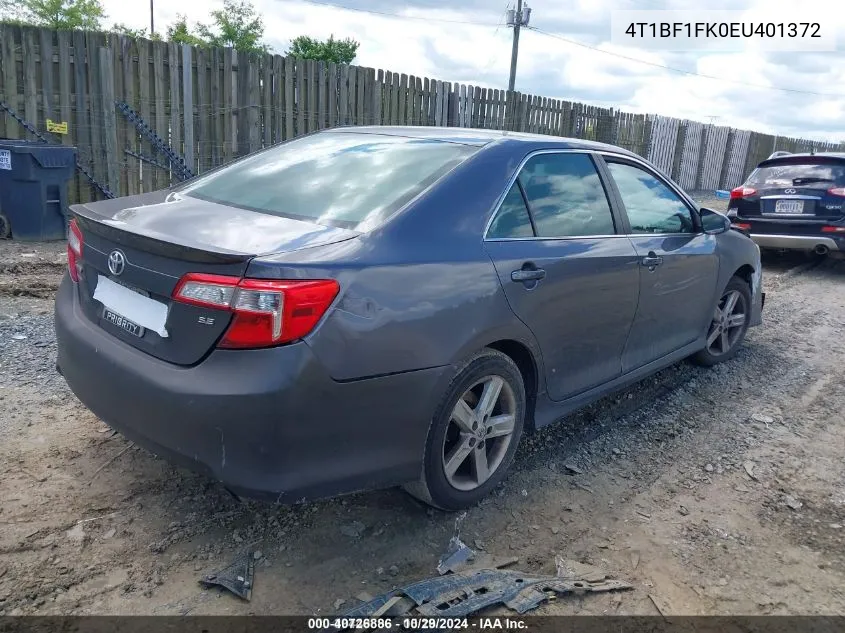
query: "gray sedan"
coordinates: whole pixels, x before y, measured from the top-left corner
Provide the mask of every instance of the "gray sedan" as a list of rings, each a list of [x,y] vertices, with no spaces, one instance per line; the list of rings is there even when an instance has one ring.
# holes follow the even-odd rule
[[[398,484],[439,509],[455,510],[475,503],[504,479],[522,435],[688,356],[707,366],[735,356],[749,327],[760,324],[763,301],[759,249],[721,214],[700,208],[677,186],[642,158],[617,147],[572,139],[466,129],[363,127],[324,131],[274,146],[165,191],[74,206],[68,244],[69,268],[56,299],[57,367],[80,400],[105,422],[153,452],[214,477],[236,493],[285,503]]]

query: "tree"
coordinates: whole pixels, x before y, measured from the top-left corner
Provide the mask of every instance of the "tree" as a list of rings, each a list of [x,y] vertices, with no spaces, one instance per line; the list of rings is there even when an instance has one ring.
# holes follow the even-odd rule
[[[198,24],[196,30],[199,37],[213,47],[232,47],[240,52],[253,53],[263,53],[270,52],[270,47],[261,41],[264,31],[263,19],[248,0],[224,0],[224,6],[222,10],[211,11],[212,25]]]
[[[99,0],[22,0],[16,3],[6,0],[0,6],[0,15],[7,16],[16,21],[48,28],[65,30],[70,29],[97,30],[101,29],[101,21],[105,16],[105,11]]]
[[[332,35],[328,40],[322,41],[306,36],[299,36],[293,40],[287,54],[298,58],[345,64],[349,64],[355,59],[360,43],[350,38],[342,40],[335,40]]]
[[[143,38],[151,39],[155,41],[161,41],[163,37],[158,33],[153,33],[151,37],[148,34],[146,28],[134,29],[122,23],[115,23],[109,31],[132,38],[137,39],[145,39]]]
[[[183,15],[177,14],[177,20],[167,28],[167,40],[172,42],[194,46],[207,47],[209,43],[195,34],[191,32],[187,24],[187,18]]]

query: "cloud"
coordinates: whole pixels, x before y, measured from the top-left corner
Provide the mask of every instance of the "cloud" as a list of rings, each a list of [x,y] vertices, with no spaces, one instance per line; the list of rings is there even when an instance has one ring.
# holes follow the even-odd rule
[[[522,30],[517,78],[518,91],[630,110],[708,121],[756,131],[834,141],[845,140],[841,124],[845,114],[845,68],[843,53],[794,53],[747,51],[739,53],[652,51],[610,44],[610,18],[612,10],[651,9],[702,9],[700,0],[527,0],[532,9],[531,27],[599,49],[593,51],[532,30]],[[265,39],[281,54],[293,38],[304,33],[315,37],[352,37],[362,42],[356,64],[455,82],[506,88],[510,63],[511,30],[503,25],[504,10],[516,0],[403,0],[325,0],[355,10],[343,9],[297,0],[253,0],[266,21]],[[709,0],[706,9],[764,12],[772,22],[795,13],[794,0]],[[174,20],[177,12],[187,14],[189,21],[207,21],[209,11],[222,5],[222,0],[183,0],[179,3],[156,2],[156,23],[159,29]],[[149,22],[148,14],[121,0],[103,0],[110,20],[141,28]],[[845,12],[825,10],[826,2],[808,8],[807,21],[822,16],[824,28],[845,31]],[[646,62],[732,80],[722,81],[685,75],[623,58],[619,55]],[[768,85],[831,95],[822,96],[771,90]],[[398,18],[369,12],[400,14]]]

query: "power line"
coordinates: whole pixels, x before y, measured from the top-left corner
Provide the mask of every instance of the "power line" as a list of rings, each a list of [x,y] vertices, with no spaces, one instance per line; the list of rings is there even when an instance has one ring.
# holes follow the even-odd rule
[[[818,96],[845,97],[845,94],[837,93],[825,93],[795,89],[778,86],[768,86],[749,83],[744,81],[715,76],[689,71],[639,59],[622,54],[602,49],[533,27],[528,25],[528,29],[549,37],[563,41],[576,46],[600,53],[657,68],[690,76],[694,76],[722,82],[736,84],[748,87],[781,91],[798,94],[804,94]]]
[[[494,39],[505,22],[507,18],[507,13],[510,6],[510,0],[508,1],[499,19],[493,35]],[[496,47],[492,47],[493,49],[487,63],[485,64],[483,73],[487,71],[495,61],[498,61],[500,53],[499,49]]]

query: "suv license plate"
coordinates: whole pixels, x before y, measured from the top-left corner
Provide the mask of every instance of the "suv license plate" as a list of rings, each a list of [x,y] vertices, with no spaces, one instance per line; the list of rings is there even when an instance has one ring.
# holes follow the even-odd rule
[[[776,200],[775,213],[784,214],[803,214],[804,202],[800,200]]]
[[[145,331],[143,327],[108,309],[109,308],[104,308],[103,317],[105,320],[133,335],[139,337],[143,337]]]

